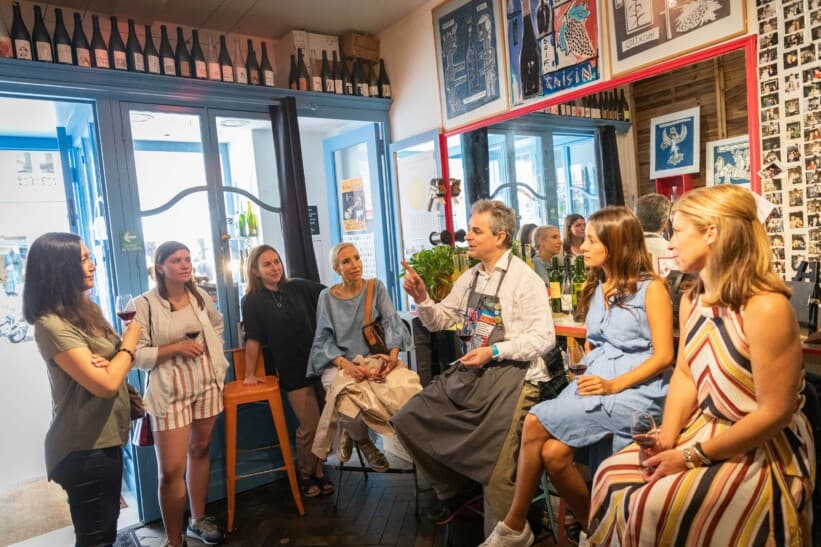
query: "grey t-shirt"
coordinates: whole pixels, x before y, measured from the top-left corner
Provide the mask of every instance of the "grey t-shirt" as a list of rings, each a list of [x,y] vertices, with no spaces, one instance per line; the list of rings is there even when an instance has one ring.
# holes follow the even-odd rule
[[[57,464],[71,452],[124,445],[127,440],[130,424],[130,401],[125,381],[120,387],[115,397],[108,399],[95,396],[84,388],[54,362],[55,355],[68,350],[87,346],[91,352],[110,360],[116,353],[120,341],[117,335],[91,336],[56,315],[48,314],[38,319],[35,325],[35,340],[42,357],[46,362],[51,386],[52,402],[52,421],[45,440],[46,467],[49,477]]]

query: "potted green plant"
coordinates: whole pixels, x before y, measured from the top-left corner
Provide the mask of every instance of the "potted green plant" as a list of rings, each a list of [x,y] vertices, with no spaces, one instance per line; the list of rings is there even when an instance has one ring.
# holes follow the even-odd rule
[[[454,263],[453,257],[454,249],[449,245],[438,245],[430,249],[421,250],[413,254],[408,261],[410,265],[423,280],[432,299],[438,302],[449,293],[453,285]],[[400,277],[404,276],[406,272],[402,271]]]

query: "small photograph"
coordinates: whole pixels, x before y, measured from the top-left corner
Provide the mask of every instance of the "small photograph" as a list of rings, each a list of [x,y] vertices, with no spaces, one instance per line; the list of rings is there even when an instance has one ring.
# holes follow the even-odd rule
[[[759,43],[759,50],[763,50],[770,47],[774,47],[778,45],[779,33],[774,32],[767,35],[761,36]]]
[[[817,161],[815,156],[808,156],[805,160],[805,167],[807,171],[815,171],[817,168]]]
[[[821,186],[821,170],[817,170],[812,172],[808,172],[806,175],[806,183],[812,187],[817,186]],[[821,188],[814,189],[820,193],[821,193]],[[817,196],[821,198],[821,195]]]
[[[805,25],[803,17],[797,17],[790,20],[785,21],[785,33],[792,33],[797,32],[803,30]]]
[[[761,125],[761,131],[763,137],[778,135],[780,130],[778,122],[766,122]]]
[[[762,149],[765,151],[775,150],[779,149],[781,145],[781,141],[779,137],[770,137],[772,138],[763,139],[762,144]]]
[[[781,158],[781,150],[771,150],[764,153],[764,158],[763,160],[765,164],[769,164],[775,162],[780,162]]]
[[[795,3],[784,7],[784,15],[785,19],[791,19],[799,16],[803,14],[803,2],[795,2]]]
[[[821,184],[811,184],[807,186],[807,199],[816,199],[821,198]]]
[[[821,199],[808,199],[807,208],[810,213],[821,213]]]
[[[779,94],[777,93],[772,93],[765,95],[761,96],[761,104],[762,108],[768,108],[773,107],[778,105],[779,101]],[[777,81],[776,83],[776,89],[777,91]]]
[[[765,105],[768,106],[775,106],[777,103],[777,93],[779,89],[778,82],[776,78],[760,83],[761,93],[763,95],[774,93],[776,97],[776,103]],[[762,101],[763,103],[763,96]]]
[[[821,40],[821,26],[814,26],[816,27],[812,27],[811,34],[812,40],[815,42]]]
[[[772,179],[768,178],[763,179],[762,184],[763,191],[771,193],[774,192],[780,192],[782,187],[781,178],[777,177]]]
[[[816,82],[803,86],[803,96],[806,98],[821,97],[821,82]]]
[[[811,10],[820,9],[821,7],[821,0],[810,0],[809,5],[809,9]]]
[[[816,140],[821,139],[821,128],[817,127],[805,129],[804,134],[804,139],[807,141],[812,141]],[[762,128],[763,130],[763,125]]]
[[[777,75],[777,64],[768,64],[770,65],[760,66],[759,69],[759,79],[764,80],[773,77]]]
[[[771,3],[760,6],[757,10],[758,19],[761,20],[772,18],[778,16],[774,5]]]
[[[764,195],[767,200],[771,203],[775,205],[782,205],[782,196],[781,192],[775,192],[773,193],[765,193]]]
[[[767,221],[766,226],[767,231],[772,232],[783,232],[783,222],[781,217],[771,214]]]
[[[803,211],[795,211],[789,213],[789,225],[791,229],[797,229],[804,228],[804,215]]]
[[[816,157],[821,156],[821,142],[808,142],[810,143],[805,143],[804,148],[804,152],[805,156],[815,155]]]
[[[773,249],[772,252],[775,259],[779,261],[783,261],[785,258],[785,250],[783,247],[783,241],[782,243],[782,247]]]
[[[810,24],[813,25],[821,25],[821,10],[817,11],[812,11],[810,14]]]
[[[771,18],[761,22],[759,26],[759,34],[767,34],[775,31],[777,24],[777,18]]]
[[[812,83],[816,81],[821,81],[821,67],[816,67],[812,68],[806,69],[802,71],[802,80],[804,84],[808,84]],[[784,80],[786,81],[787,76]]]
[[[821,103],[818,96],[808,97],[810,98],[805,99],[806,107],[806,111],[816,111]]]
[[[785,274],[785,270],[784,263],[780,261],[774,261],[773,264],[773,268],[776,273],[783,275]]]
[[[789,75],[784,76],[784,88],[787,93],[794,93],[800,91],[802,82],[800,75],[796,73]]]
[[[810,128],[815,127],[821,125],[821,112],[808,112],[805,116],[805,126]]]
[[[797,254],[792,254],[791,257],[791,267],[793,271],[795,271],[800,263],[802,261],[806,259],[802,256]]]
[[[816,59],[816,50],[815,43],[807,46],[800,48],[800,52],[801,64],[808,64],[813,63]]]
[[[779,107],[778,106],[769,109],[765,109],[761,111],[761,119],[762,123],[771,121],[776,122],[779,120]]]
[[[797,47],[803,45],[804,41],[803,36],[803,32],[798,31],[794,33],[785,35],[784,40],[784,47],[785,49]]]
[[[811,228],[817,228],[821,226],[821,215],[818,213],[814,213],[807,216],[807,226]]]
[[[801,161],[802,156],[799,144],[793,143],[788,146],[786,160],[788,162],[797,162]]]
[[[793,234],[791,237],[791,250],[806,250],[806,240],[804,235],[797,234]],[[792,265],[795,270],[797,263]],[[794,262],[797,257],[793,256]],[[797,261],[800,262],[800,260]]]
[[[773,247],[779,247],[783,248],[784,244],[784,241],[782,236],[777,234],[777,235],[770,236],[770,240],[772,248]]]
[[[797,188],[789,190],[789,207],[799,207],[803,206],[804,202],[804,195],[803,188]]]
[[[794,167],[788,168],[787,173],[787,180],[789,185],[794,185],[801,184],[802,176],[802,169],[799,165],[798,167]]]
[[[787,134],[789,139],[801,139],[801,121],[795,121],[786,124],[786,128]]]
[[[783,63],[784,69],[788,69],[796,67],[799,59],[797,50],[791,50],[784,53],[783,56]]]
[[[821,241],[811,239],[810,237],[808,249],[808,254],[812,257],[816,257],[821,251]]]
[[[785,107],[785,116],[793,116],[799,114],[800,104],[799,99],[795,98],[797,99],[792,99],[786,100],[784,105]]]

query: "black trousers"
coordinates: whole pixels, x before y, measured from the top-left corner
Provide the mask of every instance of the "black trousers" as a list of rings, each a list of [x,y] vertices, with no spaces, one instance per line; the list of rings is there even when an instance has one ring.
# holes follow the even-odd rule
[[[52,472],[51,478],[67,492],[71,515],[75,531],[76,547],[94,547],[111,546],[116,541],[117,525],[120,509],[120,495],[123,470],[122,463],[122,447],[117,446],[106,448],[72,452],[61,461]]]

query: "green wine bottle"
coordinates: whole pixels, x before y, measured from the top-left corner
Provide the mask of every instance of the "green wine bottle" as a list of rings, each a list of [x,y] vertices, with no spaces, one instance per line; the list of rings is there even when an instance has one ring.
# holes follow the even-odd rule
[[[562,292],[561,286],[563,277],[561,269],[559,265],[558,256],[552,257],[551,269],[548,275],[549,283],[549,291],[552,313],[562,313],[561,290]]]
[[[586,279],[584,268],[584,260],[582,256],[577,256],[575,260],[574,273],[572,277],[573,292],[572,301],[573,309],[576,309],[581,296]]]

